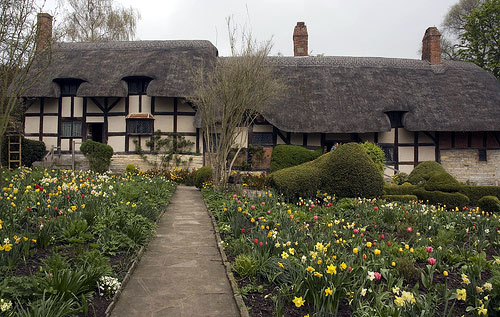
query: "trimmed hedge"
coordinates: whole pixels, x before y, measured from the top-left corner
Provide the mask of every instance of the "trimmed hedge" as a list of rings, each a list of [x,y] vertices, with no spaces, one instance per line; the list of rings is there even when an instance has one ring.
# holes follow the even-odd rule
[[[21,144],[21,162],[23,166],[32,167],[33,162],[42,160],[46,153],[46,146],[44,142],[32,140],[22,137]],[[8,141],[6,136],[2,145],[2,165],[7,167],[8,161]]]
[[[381,196],[384,182],[383,178],[374,162],[370,158],[361,145],[356,143],[350,143],[339,146],[336,150],[323,155],[314,161],[308,162],[298,166],[280,170],[271,174],[271,180],[274,187],[289,198],[308,197],[312,197],[319,191],[336,195],[338,198],[349,197],[364,197],[368,198]]]
[[[194,185],[198,188],[202,188],[204,183],[208,182],[212,180],[212,170],[210,166],[203,166],[194,173],[193,180]]]
[[[362,145],[365,151],[377,167],[382,175],[384,175],[384,171],[386,160],[385,154],[381,147],[371,142],[367,141],[363,143],[362,144]]]
[[[494,196],[498,198],[500,198],[500,186],[478,186],[462,185],[459,191],[460,193],[464,194],[469,197],[470,201],[471,204],[476,205],[477,205],[480,199],[485,196]]]
[[[496,213],[500,212],[500,200],[495,196],[485,196],[478,200],[478,205],[481,209],[481,210],[489,212]]]
[[[461,208],[468,205],[470,201],[466,195],[459,193],[450,193],[438,191],[429,191],[422,189],[417,189],[414,194],[420,199],[425,202],[429,201],[428,202],[435,205],[437,204],[446,205],[446,209],[454,208],[458,207]]]
[[[426,182],[437,172],[443,173],[447,173],[445,169],[438,163],[434,161],[426,161],[417,165],[412,171],[409,175],[408,180],[411,184],[418,185]]]
[[[432,191],[455,192],[459,192],[462,185],[450,174],[445,171],[436,171],[428,174],[429,178],[424,185],[424,189]]]
[[[113,149],[111,146],[101,143],[90,140],[81,143],[80,150],[85,156],[89,161],[90,169],[96,172],[102,173],[106,172],[109,168],[111,163],[111,158],[113,154]]]
[[[414,195],[414,192],[420,187],[411,184],[409,183],[405,183],[402,185],[390,184],[386,184],[384,187],[384,195]]]
[[[295,166],[314,160],[322,155],[322,149],[312,150],[307,149],[303,147],[295,145],[277,145],[273,150],[271,157],[270,171],[271,173],[282,169]]]
[[[407,202],[412,201],[417,201],[418,199],[419,198],[415,195],[383,195],[381,198],[386,200],[393,201]]]

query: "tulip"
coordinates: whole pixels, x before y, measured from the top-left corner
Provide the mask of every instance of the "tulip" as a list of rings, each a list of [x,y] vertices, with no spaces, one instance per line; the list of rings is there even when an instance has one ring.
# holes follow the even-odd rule
[[[389,242],[387,242],[387,246],[391,246],[391,243]]]
[[[412,231],[412,227],[408,227],[407,230],[407,232],[411,233]]]
[[[377,281],[381,279],[382,276],[381,275],[379,272],[374,272],[374,277],[376,281],[377,279]]]
[[[314,220],[318,220],[318,216],[314,216],[313,218]]]
[[[255,245],[256,244],[259,242],[257,238],[255,238],[254,241]]]
[[[261,205],[264,206],[265,206],[265,202],[262,202]]]
[[[384,239],[385,237],[384,233],[383,235],[382,233],[380,236],[381,239]]]
[[[269,214],[272,212],[269,210],[266,212]]]
[[[433,248],[431,246],[427,246],[426,249],[427,252],[429,253],[433,252]]]
[[[359,230],[357,229],[355,229],[353,230],[354,234],[360,233],[359,232]]]
[[[245,233],[245,229],[243,227],[241,230],[242,233]]]
[[[255,210],[255,206],[253,204],[251,207],[252,210]]]
[[[375,206],[374,209],[376,211],[379,209],[378,206]]]
[[[430,265],[435,265],[436,263],[436,259],[434,258],[428,258],[428,260],[427,260]]]

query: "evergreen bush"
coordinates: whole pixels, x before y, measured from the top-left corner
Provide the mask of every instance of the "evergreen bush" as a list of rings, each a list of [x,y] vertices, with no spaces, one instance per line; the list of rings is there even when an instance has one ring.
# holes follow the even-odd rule
[[[126,167],[126,173],[133,174],[137,172],[137,170],[134,164],[128,164]]]
[[[500,200],[495,196],[485,196],[481,198],[480,198],[478,202],[478,206],[480,207],[482,211],[485,211],[494,213],[498,213],[500,210]]]
[[[271,157],[270,173],[283,169],[290,167],[299,165],[303,163],[311,161],[319,157],[322,153],[321,149],[314,150],[310,150],[300,146],[294,145],[279,145],[274,148]]]
[[[438,163],[434,161],[426,161],[419,164],[413,169],[408,178],[408,181],[412,184],[416,185],[421,184],[427,182],[432,175],[436,172],[447,173],[445,169]]]
[[[431,204],[438,205],[436,204],[446,205],[447,209],[461,208],[468,205],[470,201],[466,195],[459,193],[452,193],[437,191],[428,191],[424,189],[417,189],[414,193],[418,198],[419,200],[427,201]]]
[[[386,161],[386,159],[385,154],[381,147],[371,142],[366,141],[366,142],[362,144],[363,148],[368,155],[375,164],[379,170],[382,175],[384,174],[384,168]]]
[[[494,196],[498,198],[500,198],[500,186],[480,186],[462,185],[460,188],[459,192],[469,197],[471,205],[477,205],[480,199],[485,196]]]
[[[419,198],[415,195],[383,195],[381,198],[386,200],[393,201],[407,202],[412,201],[417,201],[418,199]]]
[[[89,161],[90,169],[96,172],[102,173],[107,171],[111,163],[111,158],[113,154],[113,150],[111,146],[101,143],[90,140],[81,143],[80,150],[85,156]]]
[[[31,167],[34,161],[41,161],[44,157],[46,153],[46,147],[45,143],[40,141],[32,140],[22,137],[21,144],[21,162],[23,166]],[[2,165],[7,167],[8,161],[8,140],[5,136],[2,146]]]
[[[204,183],[208,182],[212,180],[212,170],[210,166],[204,166],[197,170],[194,174],[193,179],[194,185],[198,188],[202,188]]]

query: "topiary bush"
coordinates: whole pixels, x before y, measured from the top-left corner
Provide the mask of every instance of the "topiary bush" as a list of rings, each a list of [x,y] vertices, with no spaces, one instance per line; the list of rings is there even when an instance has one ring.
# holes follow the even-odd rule
[[[384,187],[384,195],[413,195],[413,194],[418,188],[418,187],[409,183],[404,183],[403,185],[389,184],[385,184]]]
[[[478,186],[462,185],[460,188],[459,192],[464,194],[469,197],[471,205],[477,205],[480,199],[485,196],[494,196],[498,198],[500,198],[500,186]]]
[[[282,169],[299,165],[303,163],[311,161],[319,157],[322,153],[321,149],[314,150],[310,150],[300,146],[292,145],[279,145],[274,148],[271,156],[271,160],[270,171],[271,173]]]
[[[208,182],[212,180],[212,170],[210,166],[204,166],[199,169],[194,173],[193,180],[194,185],[198,188],[202,188],[203,187],[203,183]]]
[[[415,185],[421,184],[427,182],[432,175],[435,175],[435,172],[447,173],[445,169],[438,163],[434,161],[426,161],[419,164],[413,169],[408,178],[408,182]]]
[[[21,162],[23,166],[32,167],[33,162],[40,161],[43,159],[46,153],[46,147],[45,143],[40,141],[32,140],[22,137],[21,144]],[[8,140],[5,136],[2,146],[2,165],[7,166],[8,162]]]
[[[365,151],[377,167],[382,175],[384,174],[384,168],[386,161],[386,159],[385,154],[381,147],[371,142],[366,141],[366,142],[362,144],[363,147]]]
[[[419,198],[415,195],[383,195],[381,198],[386,200],[393,201],[407,202],[412,201],[417,201],[418,199]]]
[[[340,146],[335,150],[323,155],[316,160],[293,167],[281,170],[271,174],[271,179],[273,186],[289,198],[293,199],[299,196],[306,197],[313,197],[318,190],[324,192],[335,195],[340,198],[345,197],[377,197],[382,194],[384,181],[382,176],[375,164],[370,158],[361,145],[356,143],[349,143]]]
[[[481,210],[489,212],[496,213],[500,212],[500,200],[495,196],[485,196],[481,198],[480,198],[478,202],[478,206],[482,209]]]
[[[451,192],[459,192],[462,185],[450,174],[445,171],[435,171],[429,173],[428,176],[429,177],[426,183],[424,183],[424,189],[432,191],[438,190],[436,191]]]
[[[113,150],[111,146],[101,143],[90,140],[81,143],[80,150],[85,156],[89,161],[90,169],[96,172],[103,173],[107,171],[111,163],[111,158],[113,154]]]
[[[424,189],[417,189],[414,193],[420,200],[427,201],[432,204],[437,204],[446,205],[446,209],[457,208],[455,207],[461,208],[468,205],[470,201],[466,195],[459,193],[452,193],[437,191],[428,191]]]

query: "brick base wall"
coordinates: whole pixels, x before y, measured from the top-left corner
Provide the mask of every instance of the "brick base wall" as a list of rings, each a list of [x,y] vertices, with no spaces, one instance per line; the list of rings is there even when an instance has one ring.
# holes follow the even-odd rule
[[[473,150],[465,149],[463,150],[441,150],[441,163],[443,167],[459,181],[463,182],[470,181],[478,185],[500,185],[500,150],[487,150],[487,161],[479,161],[478,154],[478,150]]]

